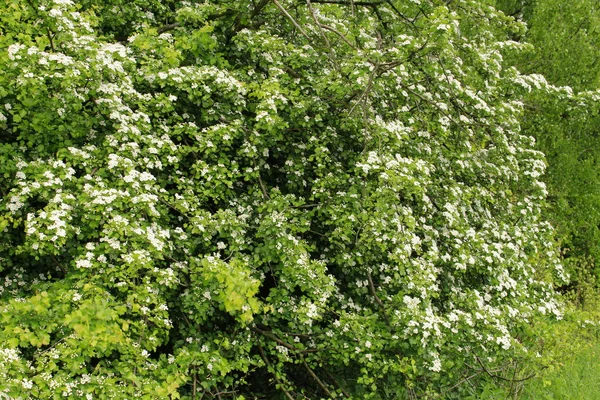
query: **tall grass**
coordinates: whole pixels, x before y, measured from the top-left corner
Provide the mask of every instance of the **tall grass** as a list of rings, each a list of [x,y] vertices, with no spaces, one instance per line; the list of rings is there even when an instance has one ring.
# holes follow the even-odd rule
[[[518,396],[518,400],[600,400],[600,291],[593,280],[589,278],[579,280],[587,283],[580,284],[577,291],[566,296],[567,306],[564,319],[548,326],[551,339],[548,344],[552,356],[547,369],[539,373],[537,377],[524,383]]]
[[[523,388],[521,400],[547,400],[551,399],[578,400],[593,400],[600,399],[600,341],[583,346],[579,353],[571,355],[561,366],[543,374],[527,383]]]

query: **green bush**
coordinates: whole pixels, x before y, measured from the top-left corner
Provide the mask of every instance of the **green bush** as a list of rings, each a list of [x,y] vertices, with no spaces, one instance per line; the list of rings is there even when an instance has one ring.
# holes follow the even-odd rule
[[[553,245],[553,230],[542,218],[544,156],[520,129],[524,97],[529,90],[552,90],[540,77],[522,75],[504,59],[524,46],[509,39],[525,29],[481,0],[353,2],[243,1],[180,2],[138,1],[2,0],[0,8],[0,272],[4,281],[0,295],[0,379],[3,395],[10,398],[143,399],[258,398],[474,398],[494,395],[523,377],[519,366],[535,363],[535,321],[561,315],[553,284],[565,278]]]

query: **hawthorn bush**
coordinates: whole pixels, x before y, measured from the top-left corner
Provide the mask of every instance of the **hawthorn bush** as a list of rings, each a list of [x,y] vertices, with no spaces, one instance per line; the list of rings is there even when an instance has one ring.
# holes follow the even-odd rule
[[[1,0],[0,5],[0,269],[0,381],[4,398],[145,399],[256,398],[467,398],[522,377],[517,367],[535,358],[535,320],[561,315],[552,284],[565,278],[553,246],[552,230],[540,214],[547,191],[540,179],[546,165],[532,138],[519,132],[525,93],[549,88],[542,77],[521,75],[504,57],[526,46],[509,39],[525,28],[481,0],[344,1],[333,0],[141,1]]]

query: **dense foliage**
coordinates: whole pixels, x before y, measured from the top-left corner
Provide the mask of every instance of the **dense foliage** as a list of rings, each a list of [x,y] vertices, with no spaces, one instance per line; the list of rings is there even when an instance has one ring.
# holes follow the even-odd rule
[[[499,0],[497,5],[507,13],[520,17],[527,22],[528,30],[520,40],[533,44],[533,48],[514,57],[519,70],[530,73],[542,73],[549,83],[556,86],[558,90],[536,91],[526,98],[525,113],[522,122],[523,131],[537,138],[538,148],[545,153],[549,166],[545,180],[548,184],[550,206],[547,215],[557,229],[565,260],[573,279],[570,288],[579,291],[587,284],[597,286],[600,281],[600,171],[598,167],[600,160],[598,127],[600,122],[596,103],[600,100],[598,66],[600,55],[600,9],[597,2],[589,0],[566,2],[558,0]]]
[[[535,357],[533,321],[543,315],[560,315],[552,284],[564,278],[554,250],[550,225],[540,216],[547,189],[540,179],[546,165],[531,136],[521,133],[524,98],[532,91],[559,91],[537,75],[521,75],[508,61],[525,46],[513,40],[524,32],[525,26],[480,0],[344,1],[137,1],[3,0],[0,4],[0,196],[0,263],[1,285],[0,378],[4,395],[10,398],[288,398],[467,398],[491,383],[520,379],[516,364]]]

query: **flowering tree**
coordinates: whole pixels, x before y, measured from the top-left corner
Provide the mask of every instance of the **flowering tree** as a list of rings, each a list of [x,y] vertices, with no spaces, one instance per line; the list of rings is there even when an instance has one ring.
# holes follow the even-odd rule
[[[210,1],[135,1],[5,0],[0,3],[0,105],[0,260],[1,286],[0,377],[6,398],[266,398],[400,398],[404,396],[463,398],[475,379],[508,380],[504,362],[527,356],[531,322],[541,314],[559,315],[551,281],[564,278],[552,247],[550,227],[539,216],[546,189],[539,179],[544,169],[543,154],[532,149],[534,140],[520,133],[521,97],[528,87],[545,88],[540,77],[522,75],[504,61],[504,55],[523,46],[506,38],[524,27],[479,0],[346,1],[334,0]]]

